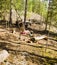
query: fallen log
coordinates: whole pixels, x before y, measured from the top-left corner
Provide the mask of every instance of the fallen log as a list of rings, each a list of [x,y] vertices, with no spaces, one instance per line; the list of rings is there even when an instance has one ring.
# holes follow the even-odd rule
[[[43,36],[34,37],[35,39],[36,40],[47,39],[47,36],[43,35]]]
[[[9,44],[13,46],[17,46],[20,45],[12,42],[0,40],[0,47],[2,44],[2,46],[6,45],[10,45]]]
[[[21,46],[24,46],[22,45],[27,46],[38,48],[39,46],[39,45],[33,43],[29,43],[31,44],[24,42],[26,41],[20,41],[13,43],[15,42],[12,42],[0,40],[0,44],[1,48],[6,48],[14,50],[17,50],[17,48],[21,48]],[[41,47],[46,48],[46,44],[40,44],[40,45],[40,49]],[[55,49],[56,51],[57,47],[56,46],[54,47],[51,46],[51,47]],[[48,46],[50,46],[50,45],[48,43]],[[49,49],[51,49],[50,47]]]

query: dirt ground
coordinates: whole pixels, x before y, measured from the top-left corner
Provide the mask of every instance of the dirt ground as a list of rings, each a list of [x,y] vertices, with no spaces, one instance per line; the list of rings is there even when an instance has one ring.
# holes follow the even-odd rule
[[[57,41],[50,39],[46,40],[48,39],[44,39],[36,41],[33,42],[33,41],[29,39],[33,38],[29,35],[24,35],[20,34],[18,30],[15,28],[15,31],[17,32],[12,33],[11,28],[7,29],[4,28],[3,30],[1,26],[0,28],[0,49],[3,50],[7,50],[10,55],[9,56],[5,61],[0,64],[1,65],[56,65],[57,63]],[[35,26],[37,25],[35,24],[27,29],[30,31],[33,31],[32,35],[35,37],[38,36],[46,35],[46,36],[48,35],[44,33],[40,31],[40,32],[37,30],[41,29],[40,30],[43,28],[39,25],[40,26]],[[39,29],[37,28],[39,27]],[[52,38],[51,36],[50,38]]]

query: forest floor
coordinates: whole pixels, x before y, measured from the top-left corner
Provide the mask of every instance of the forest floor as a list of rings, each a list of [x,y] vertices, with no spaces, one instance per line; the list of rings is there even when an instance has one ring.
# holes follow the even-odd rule
[[[11,33],[11,28],[5,29],[7,28],[3,28],[3,26],[0,26],[0,50],[7,50],[10,55],[4,62],[0,64],[1,65],[57,65],[57,40],[56,40],[53,38],[57,35],[53,33],[52,35],[50,31],[49,39],[43,39],[39,40],[32,42],[34,41],[30,40],[31,36],[29,35],[22,35],[21,33],[21,36],[19,32],[16,27],[15,30],[16,32],[15,33]],[[40,26],[42,25],[36,24],[32,24],[32,25],[28,27],[29,32],[30,31],[33,31],[32,35],[35,37],[44,35],[47,36],[48,36],[48,31],[46,32],[43,31],[43,27]]]

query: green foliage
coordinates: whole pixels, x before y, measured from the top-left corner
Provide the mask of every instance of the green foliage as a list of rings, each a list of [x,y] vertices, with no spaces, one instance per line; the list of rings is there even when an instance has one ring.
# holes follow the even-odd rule
[[[44,2],[39,1],[41,0],[28,0],[28,8],[27,8],[30,13],[31,11],[36,13],[41,14],[41,12],[44,16],[46,13],[46,3]],[[10,4],[10,0],[1,0],[0,3],[1,3],[0,7],[0,11],[2,8],[3,12],[5,9],[8,10],[10,9],[10,5],[12,6],[16,6],[14,7],[20,11],[24,11],[24,5],[25,1],[23,0],[14,0],[12,4]]]
[[[49,14],[50,18],[49,16],[49,21],[51,18],[51,24],[57,27],[57,1],[56,0],[52,0],[51,3],[52,4],[48,7],[50,7],[49,10],[50,13]]]
[[[45,18],[47,17],[47,13],[48,9],[47,7],[48,3],[47,5],[48,1],[49,0],[41,0],[43,1],[39,0],[28,0],[27,11],[29,12],[33,12],[39,14]],[[6,11],[6,12],[9,11],[10,13],[10,5],[13,6],[13,8],[15,8],[20,12],[24,11],[24,8],[25,4],[24,6],[25,0],[13,0],[15,1],[11,0],[12,1],[14,1],[10,4],[10,0],[0,0],[0,12],[2,12],[2,13]],[[53,12],[52,15],[52,25],[53,25],[57,26],[56,23],[57,25],[57,0],[52,0],[52,3],[51,8],[53,8],[49,10],[52,10],[50,12],[54,11]],[[1,14],[0,13],[0,15],[1,15]],[[49,19],[50,19],[50,18],[49,17]]]
[[[16,1],[12,3],[15,5],[16,9],[20,11],[24,10],[24,0],[14,0]]]

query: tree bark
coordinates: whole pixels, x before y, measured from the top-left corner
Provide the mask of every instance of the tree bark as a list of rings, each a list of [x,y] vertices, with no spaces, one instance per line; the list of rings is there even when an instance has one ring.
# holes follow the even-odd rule
[[[27,13],[27,1],[29,0],[25,0],[25,8],[24,19],[24,25],[25,25]]]
[[[11,25],[12,21],[12,16],[11,18],[12,14],[12,10],[11,3],[12,5],[12,0],[10,0],[10,22],[9,22]]]

